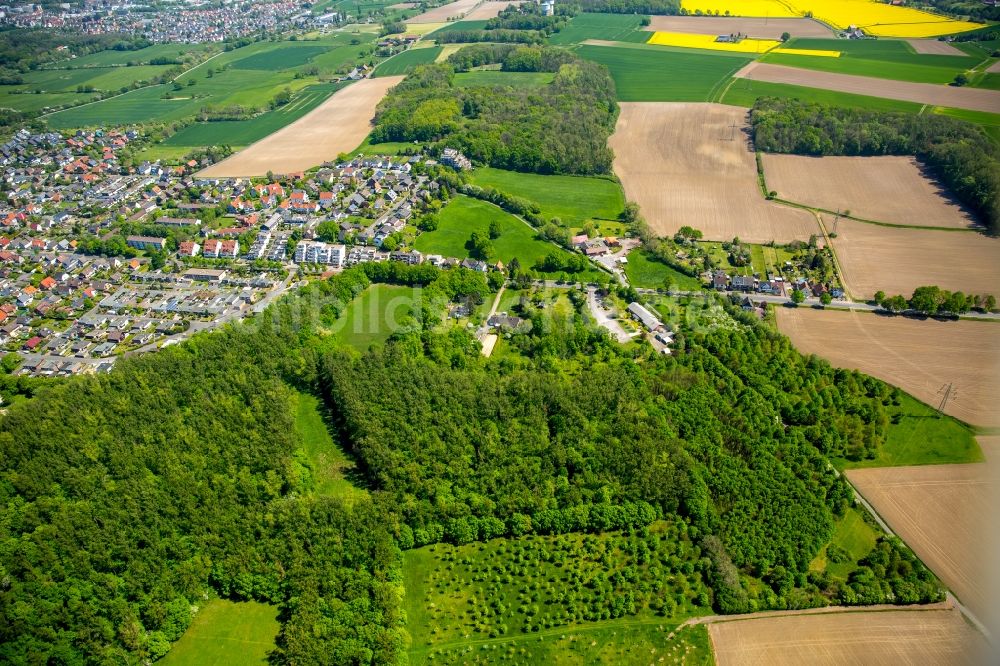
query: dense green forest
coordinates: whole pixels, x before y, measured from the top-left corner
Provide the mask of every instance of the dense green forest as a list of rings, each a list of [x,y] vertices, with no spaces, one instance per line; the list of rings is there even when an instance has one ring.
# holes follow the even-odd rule
[[[401,551],[422,544],[582,532],[640,532],[661,517],[681,526],[689,544],[670,565],[709,585],[699,605],[724,612],[892,600],[906,603],[939,599],[935,578],[896,541],[883,539],[846,581],[808,570],[809,562],[830,539],[835,521],[851,502],[850,490],[828,465],[827,456],[870,457],[885,440],[886,408],[899,396],[882,382],[797,354],[786,339],[732,308],[730,329],[688,333],[675,358],[618,344],[587,320],[582,293],[573,298],[578,310],[560,316],[525,303],[520,314],[531,321],[530,333],[509,340],[513,353],[485,360],[470,330],[440,327],[448,301],[488,297],[486,278],[470,270],[370,263],[306,286],[253,319],[151,354],[122,360],[111,374],[47,382],[32,398],[11,406],[0,423],[0,579],[0,661],[7,663],[133,663],[162,656],[191,621],[191,608],[209,595],[266,601],[281,606],[282,627],[273,661],[279,664],[390,664],[405,661],[406,629],[400,607]],[[338,439],[355,456],[372,496],[349,505],[313,493],[313,470],[292,422],[291,389],[319,391],[334,414]],[[423,297],[384,347],[361,354],[345,350],[326,330],[373,281],[422,286]],[[666,602],[643,592],[642,605],[664,609]],[[627,603],[611,613],[635,613]]]
[[[504,71],[536,71],[555,72],[553,83],[537,88],[515,88],[503,86],[455,87],[453,81],[456,64],[446,63],[418,67],[378,105],[371,143],[390,141],[420,141],[455,147],[476,161],[501,168],[542,173],[582,174],[609,173],[612,155],[606,143],[614,127],[618,112],[613,81],[603,66],[580,59],[567,50],[544,47],[512,47],[502,46],[470,46],[472,55],[455,55],[459,68],[494,62],[501,63]]]
[[[1000,234],[1000,149],[977,125],[955,118],[934,114],[917,115],[902,113],[873,111],[794,100],[759,98],[750,113],[756,148],[764,151],[813,155],[914,155],[931,169],[934,174],[954,192],[955,196],[978,215],[991,234]]]

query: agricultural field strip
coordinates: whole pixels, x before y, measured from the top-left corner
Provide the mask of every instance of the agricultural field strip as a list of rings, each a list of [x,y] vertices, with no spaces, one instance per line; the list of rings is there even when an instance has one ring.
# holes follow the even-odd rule
[[[819,157],[779,154],[763,154],[765,180],[769,189],[775,191],[780,198],[829,211],[848,211],[852,216],[902,226],[919,226],[967,229],[978,226],[974,216],[948,197],[944,188],[922,172],[915,158],[889,156],[867,157],[849,157],[837,156]]]
[[[930,39],[907,39],[906,42],[911,45],[918,54],[947,55],[962,56],[966,55],[965,53],[949,43]]]
[[[871,613],[841,613],[829,616],[803,615],[788,617],[751,619],[735,622],[721,622],[708,625],[718,666],[736,666],[763,664],[779,666],[803,664],[878,663],[930,663],[977,664],[985,654],[987,643],[983,637],[966,624],[958,611],[953,610],[900,610]]]
[[[967,423],[987,427],[1000,427],[1000,416],[995,408],[995,396],[1000,394],[1000,358],[982,354],[982,350],[995,348],[1000,340],[1000,325],[995,322],[966,320],[954,321],[921,320],[851,311],[777,308],[777,326],[802,353],[818,355],[838,367],[859,370],[899,387],[919,400],[936,405],[941,399],[939,391],[945,384],[954,383],[960,395],[945,406],[945,413]],[[895,264],[890,262],[885,270],[890,272]]]
[[[754,61],[750,63],[736,73],[736,77],[776,83],[782,83],[920,103],[931,105],[1000,113],[1000,91],[968,88],[957,88],[939,85],[888,80],[870,77],[809,70]]]
[[[994,487],[991,472],[997,463],[987,456],[986,463],[879,468],[847,470],[847,477],[892,529],[950,589],[981,625],[996,626],[995,608],[990,607],[990,576],[995,574],[991,563],[996,544],[992,539],[990,494]]]
[[[482,0],[456,0],[456,1],[430,9],[429,10],[407,20],[407,23],[421,24],[426,23],[440,23],[452,18],[466,15],[484,1]],[[492,4],[501,4],[499,3],[489,3]]]
[[[652,16],[650,25],[642,28],[643,30],[715,35],[741,32],[753,38],[778,40],[786,31],[794,37],[831,37],[833,34],[830,28],[814,20],[803,18],[754,18],[699,16]]]
[[[270,171],[281,173],[302,171],[334,157],[339,153],[349,151],[359,144],[370,131],[371,121],[375,108],[391,87],[403,80],[402,76],[365,79],[340,90],[317,107],[291,124],[255,143],[247,148],[201,172],[202,176],[261,176]]]
[[[811,212],[766,201],[759,189],[754,155],[746,141],[746,111],[742,108],[711,104],[657,103],[623,103],[616,130],[609,142],[615,153],[614,170],[621,180],[628,199],[638,202],[651,228],[660,235],[673,235],[681,225],[690,225],[703,231],[707,240],[730,240],[735,236],[752,243],[783,242],[806,239],[820,230]]]

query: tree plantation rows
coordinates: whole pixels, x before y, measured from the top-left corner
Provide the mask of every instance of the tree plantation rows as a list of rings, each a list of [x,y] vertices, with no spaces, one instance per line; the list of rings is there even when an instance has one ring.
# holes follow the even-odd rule
[[[871,111],[856,108],[773,98],[759,98],[751,111],[754,143],[760,151],[814,155],[913,155],[929,166],[938,178],[954,192],[955,196],[977,214],[991,234],[1000,233],[1000,149],[980,127],[966,121],[937,114],[913,114]]]
[[[153,354],[122,359],[111,374],[50,381],[0,419],[0,661],[13,664],[138,662],[160,658],[189,625],[198,606],[214,595],[277,604],[282,625],[272,661],[277,664],[403,664],[411,637],[470,630],[486,637],[632,615],[669,616],[880,601],[914,602],[940,599],[941,589],[927,570],[896,541],[880,540],[847,581],[808,570],[852,498],[826,457],[871,458],[884,443],[893,391],[879,381],[797,354],[786,340],[733,308],[733,330],[685,332],[686,346],[673,357],[618,344],[587,320],[582,294],[570,300],[577,310],[560,315],[528,306],[531,332],[511,338],[509,352],[488,360],[467,328],[439,325],[448,302],[492,296],[482,273],[379,262],[303,287],[257,317]],[[333,416],[333,437],[354,457],[371,498],[347,504],[314,491],[314,466],[294,428],[292,389],[321,394]],[[423,297],[385,345],[359,355],[326,330],[372,282],[422,286]],[[412,558],[429,557],[423,599],[451,593],[475,596],[475,601],[430,625],[402,607]]]
[[[592,174],[610,172],[612,154],[606,144],[618,115],[614,84],[605,67],[578,58],[566,50],[544,47],[490,46],[475,46],[473,56],[460,51],[453,62],[418,67],[378,105],[371,143],[390,141],[419,141],[457,148],[474,160],[499,168],[542,173]],[[500,62],[506,71],[556,72],[553,82],[545,86],[521,89],[504,86],[457,87],[453,83],[455,68],[473,66]]]

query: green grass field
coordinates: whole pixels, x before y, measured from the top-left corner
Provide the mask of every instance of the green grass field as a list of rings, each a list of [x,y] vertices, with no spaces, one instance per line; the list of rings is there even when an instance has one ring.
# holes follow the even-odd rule
[[[383,284],[374,284],[356,297],[348,306],[342,315],[329,330],[342,343],[364,352],[371,346],[383,344],[399,327],[406,325],[415,312],[419,313],[420,290],[409,287]]]
[[[172,84],[143,88],[114,98],[53,114],[47,117],[50,127],[61,129],[111,124],[123,125],[176,120],[193,116],[205,107],[217,108],[239,105],[264,109],[277,92],[288,86],[294,93],[321,83],[317,77],[302,73],[307,65],[318,67],[321,74],[331,71],[347,61],[358,57],[366,42],[373,39],[373,35],[362,35],[362,45],[349,45],[348,40],[355,37],[344,32],[315,41],[260,42],[223,54],[180,77],[181,90],[174,90]],[[268,123],[281,117],[275,116],[263,122]],[[272,69],[261,69],[269,63]],[[290,116],[285,124],[297,116]],[[194,85],[187,85],[193,79]]]
[[[810,564],[810,569],[816,571],[825,571],[838,579],[846,581],[848,577],[857,567],[857,562],[867,556],[874,546],[879,535],[878,531],[867,523],[859,511],[854,509],[848,509],[842,518],[837,521],[831,542],[824,548]],[[841,556],[834,555],[839,550]],[[848,554],[846,558],[842,558],[844,553]]]
[[[663,640],[679,620],[708,612],[701,574],[683,565],[694,556],[694,543],[674,524],[658,521],[646,533],[624,534],[534,536],[457,546],[439,544],[405,552],[404,556],[405,611],[412,640],[411,657],[416,663],[439,662],[439,658],[472,647],[476,652],[497,661],[513,646],[517,663],[541,663],[536,659],[544,653],[560,664],[569,648],[590,648],[595,657],[616,652],[627,661],[609,660],[602,663],[638,663],[629,641],[614,640],[616,630],[632,625],[644,627],[635,640]],[[587,640],[567,640],[573,634],[587,635]],[[607,631],[589,637],[590,630]]]
[[[972,430],[957,420],[947,416],[938,416],[936,410],[903,392],[899,405],[887,408],[894,421],[890,426],[886,443],[875,459],[858,462],[836,461],[843,469],[913,465],[982,462],[983,456]]]
[[[959,118],[980,125],[987,134],[996,142],[1000,144],[1000,114],[968,110],[939,107],[934,107],[933,112],[939,114]]]
[[[913,47],[903,40],[893,39],[855,40],[812,38],[794,38],[785,45],[790,48],[828,50],[841,51],[840,60],[855,59],[914,64],[923,63],[930,66],[968,67],[977,63],[976,57],[961,56],[917,54]]]
[[[758,81],[746,79],[733,79],[731,85],[726,86],[720,102],[736,106],[752,107],[758,97],[775,97],[783,99],[799,99],[805,101],[860,108],[881,111],[895,111],[917,113],[921,110],[921,105],[917,103],[844,93],[816,88]]]
[[[310,393],[296,392],[294,400],[296,430],[302,439],[303,448],[312,465],[314,492],[321,495],[337,497],[349,502],[367,495],[366,491],[358,487],[349,480],[355,473],[355,466],[332,437],[325,418],[325,407],[320,399]]]
[[[623,47],[582,46],[577,50],[581,56],[606,65],[615,81],[619,101],[712,101],[726,81],[750,59],[742,57],[690,54],[650,47],[627,48]]]
[[[580,226],[589,219],[617,220],[624,209],[624,195],[619,183],[607,178],[531,174],[488,168],[478,168],[472,172],[472,180],[476,185],[494,188],[536,203],[542,210],[541,214],[547,218],[555,217],[572,226]]]
[[[597,39],[615,41],[645,42],[652,33],[640,30],[640,23],[643,16],[630,14],[613,14],[581,13],[571,19],[569,23],[560,31],[550,36],[548,41],[552,45],[564,46],[577,44],[588,39]]]
[[[228,145],[235,148],[246,146],[263,138],[300,118],[318,106],[337,90],[347,85],[339,82],[339,84],[317,84],[303,89],[294,95],[290,103],[249,120],[196,123],[182,129],[164,141],[162,145],[170,147],[193,147],[215,145]]]
[[[442,50],[441,46],[430,48],[410,49],[392,57],[377,66],[372,75],[374,77],[404,75],[417,66],[433,62]]]
[[[276,607],[256,602],[233,602],[225,600],[211,600],[202,606],[189,628],[159,663],[165,666],[240,666],[263,665],[268,663],[267,655],[275,648],[275,640],[280,626],[277,619],[278,611]]]
[[[668,265],[657,260],[644,250],[636,250],[629,253],[625,271],[630,283],[635,287],[653,289],[664,288],[668,282],[676,289],[685,290],[696,290],[701,289],[702,285],[698,279],[680,272]]]
[[[184,56],[194,53],[203,53],[217,47],[211,44],[186,44],[169,43],[165,44],[156,44],[143,49],[128,51],[107,50],[78,57],[59,61],[47,65],[44,69],[53,69],[103,67],[109,67],[122,66],[130,63],[148,64],[151,59],[164,57],[179,60]]]
[[[464,20],[460,21],[451,22],[434,31],[431,36],[449,32],[483,30],[487,24],[487,20]]]
[[[536,87],[549,84],[553,81],[555,74],[550,72],[506,72],[494,70],[479,70],[475,71],[456,73],[453,84],[460,87],[485,86],[509,86],[515,88],[521,88]]]
[[[465,246],[472,233],[488,234],[489,224],[495,219],[501,225],[501,236],[492,241],[497,258],[506,264],[516,256],[524,268],[531,268],[537,261],[551,252],[564,253],[568,251],[551,243],[537,239],[535,230],[514,216],[487,202],[460,195],[450,201],[438,214],[439,226],[435,231],[422,233],[415,239],[414,248],[424,253],[439,254],[448,257],[466,258],[470,255]],[[596,268],[575,275],[581,279],[591,279],[599,274]]]

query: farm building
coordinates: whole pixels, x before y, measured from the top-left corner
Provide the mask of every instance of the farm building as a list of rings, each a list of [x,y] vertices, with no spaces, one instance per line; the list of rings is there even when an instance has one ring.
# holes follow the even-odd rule
[[[637,302],[629,303],[627,308],[629,313],[646,328],[650,331],[653,332],[663,328],[662,322],[646,308]]]

